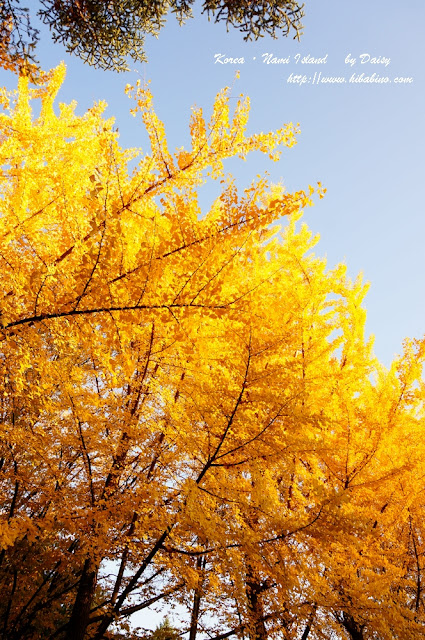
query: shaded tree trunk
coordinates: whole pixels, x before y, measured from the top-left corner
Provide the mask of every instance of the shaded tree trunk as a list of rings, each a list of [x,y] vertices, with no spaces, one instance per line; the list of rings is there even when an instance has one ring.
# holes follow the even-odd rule
[[[248,604],[250,621],[249,630],[250,640],[267,640],[267,632],[264,620],[264,611],[261,596],[263,589],[259,579],[252,567],[248,565],[246,576],[246,593]]]
[[[344,611],[340,620],[340,622],[343,627],[347,632],[349,634],[350,640],[364,640],[364,636],[363,632],[364,626],[356,622],[352,615]]]
[[[86,632],[89,620],[91,605],[95,593],[98,571],[98,565],[93,559],[87,558],[84,565],[78,589],[71,616],[67,627],[66,640],[83,640]]]
[[[200,606],[202,594],[202,586],[204,579],[204,571],[206,564],[206,558],[201,556],[197,560],[197,568],[199,576],[198,586],[195,590],[191,618],[191,623],[190,627],[189,640],[194,640],[196,639],[199,616]]]

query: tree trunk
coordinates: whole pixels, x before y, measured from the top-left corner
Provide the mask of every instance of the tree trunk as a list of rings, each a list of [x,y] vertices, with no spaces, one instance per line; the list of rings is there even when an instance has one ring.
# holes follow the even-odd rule
[[[348,613],[344,611],[342,615],[341,623],[344,628],[348,633],[350,637],[350,640],[364,640],[363,630],[364,626],[357,623],[353,617]]]
[[[89,620],[91,606],[95,591],[99,566],[92,559],[87,558],[84,565],[79,585],[77,594],[71,616],[67,627],[66,640],[83,640],[86,632]]]
[[[249,626],[249,630],[250,640],[267,640],[267,632],[264,621],[264,612],[261,597],[262,588],[258,577],[252,567],[248,565],[246,576],[246,592],[248,604],[250,621]]]
[[[204,579],[204,571],[206,564],[206,557],[199,556],[197,560],[197,568],[199,576],[198,584],[195,590],[191,618],[191,623],[190,627],[189,640],[196,640],[197,631],[199,616],[200,606],[202,594],[202,587]]]

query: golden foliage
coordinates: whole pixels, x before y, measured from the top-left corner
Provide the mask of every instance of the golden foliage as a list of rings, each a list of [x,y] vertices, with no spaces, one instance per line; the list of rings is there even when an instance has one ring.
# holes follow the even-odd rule
[[[191,149],[171,152],[147,88],[129,87],[150,137],[151,153],[120,149],[113,121],[101,118],[105,105],[99,103],[82,116],[75,115],[75,104],[53,106],[65,69],[59,66],[34,89],[21,77],[17,98],[3,94],[0,121],[1,390],[0,531],[3,628],[8,638],[102,638],[112,623],[167,597],[192,607],[192,631],[207,609],[212,615],[210,633],[247,632],[256,640],[265,636],[321,638],[351,632],[351,637],[416,638],[424,636],[422,588],[423,556],[423,386],[421,379],[424,345],[420,342],[407,342],[405,352],[387,372],[376,360],[364,334],[366,286],[348,279],[343,265],[331,270],[312,251],[317,240],[300,220],[302,208],[310,204],[313,188],[291,194],[260,177],[240,194],[222,166],[226,158],[259,150],[276,160],[281,146],[292,147],[297,129],[290,124],[275,133],[246,135],[249,103],[241,98],[231,115],[227,90],[217,96],[209,123],[197,109],[190,120]],[[207,176],[222,183],[222,193],[203,217],[196,194]],[[41,99],[40,116],[32,118],[31,101]],[[272,223],[287,215],[283,230]],[[128,163],[138,157],[138,165],[129,174]]]

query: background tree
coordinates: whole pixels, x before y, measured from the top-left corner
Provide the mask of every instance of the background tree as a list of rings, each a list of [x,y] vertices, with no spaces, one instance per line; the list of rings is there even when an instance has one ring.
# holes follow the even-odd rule
[[[13,0],[0,0],[0,67],[14,71],[25,68],[30,72],[35,70],[35,59],[33,53],[35,47],[38,40],[38,30],[32,26],[29,13],[29,9],[20,5],[19,1]]]
[[[69,53],[74,53],[90,64],[104,69],[127,70],[127,56],[136,61],[145,61],[144,38],[146,34],[157,36],[165,23],[167,15],[172,12],[181,24],[192,15],[193,0],[158,0],[147,2],[136,0],[114,0],[107,2],[103,0],[40,0],[40,7],[36,13],[51,30],[54,41],[63,43]],[[253,2],[242,0],[203,0],[203,13],[217,22],[224,21],[227,26],[238,28],[244,35],[246,40],[258,38],[266,34],[276,37],[280,34],[284,36],[292,34],[299,39],[302,28],[303,6],[294,0],[261,0]],[[26,69],[26,73],[35,73],[34,49],[40,35],[34,27],[30,11],[34,11],[33,2],[30,8],[22,7],[19,0],[0,0],[0,64],[4,67],[14,69]]]
[[[163,621],[156,627],[150,635],[150,640],[178,640],[179,636],[179,631],[172,626],[168,617],[165,617]]]

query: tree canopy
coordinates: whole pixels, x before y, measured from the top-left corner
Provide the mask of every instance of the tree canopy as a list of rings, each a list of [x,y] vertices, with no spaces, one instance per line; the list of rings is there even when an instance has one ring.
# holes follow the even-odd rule
[[[424,341],[406,340],[404,351],[387,371],[376,359],[364,334],[366,285],[349,279],[343,264],[331,269],[313,252],[317,240],[301,221],[302,209],[311,204],[314,188],[291,193],[259,176],[240,193],[222,164],[228,157],[262,151],[277,160],[280,148],[294,145],[298,128],[290,124],[273,133],[247,135],[248,101],[240,97],[232,114],[226,89],[217,96],[209,122],[198,108],[190,121],[191,147],[170,152],[149,91],[140,85],[126,88],[149,134],[151,150],[121,149],[112,120],[104,120],[102,102],[77,117],[74,104],[53,106],[65,69],[59,66],[34,88],[21,76],[17,96],[1,92],[0,139],[0,259],[1,263],[0,400],[0,632],[6,640],[99,640],[107,638],[135,612],[175,602],[188,611],[179,628],[190,637],[311,640],[330,638],[358,640],[425,638],[424,591],[424,388],[422,377]],[[205,215],[199,210],[198,191],[205,180],[220,181],[221,192]],[[30,110],[33,100],[42,101],[35,118]]]
[[[145,61],[144,38],[146,34],[157,36],[164,25],[167,15],[173,14],[181,24],[192,15],[193,0],[156,0],[148,2],[135,0],[40,0],[37,15],[50,28],[54,40],[63,43],[69,53],[74,53],[90,64],[105,69],[126,70],[128,56],[137,61]],[[257,0],[253,2],[244,0],[203,0],[202,11],[216,22],[224,21],[227,26],[238,28],[247,40],[256,39],[266,34],[273,36],[293,34],[298,39],[302,29],[303,6],[294,0]],[[7,68],[34,71],[36,64],[35,49],[40,33],[34,26],[33,1],[30,8],[20,5],[20,0],[0,0],[0,64]]]

